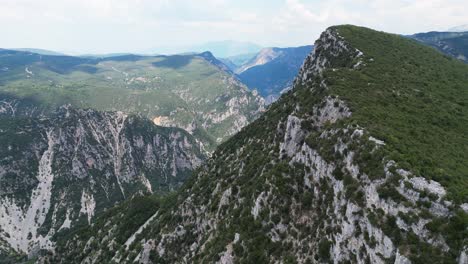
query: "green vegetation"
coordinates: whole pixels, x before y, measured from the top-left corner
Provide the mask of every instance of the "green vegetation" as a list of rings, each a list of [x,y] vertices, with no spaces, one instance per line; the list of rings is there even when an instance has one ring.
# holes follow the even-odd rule
[[[111,225],[115,225],[117,227],[113,232],[113,237],[118,244],[123,246],[127,239],[159,209],[161,198],[155,194],[151,196],[136,197],[104,212],[100,215],[91,227],[87,225],[79,226],[75,227],[72,232],[63,233],[58,239],[57,249],[61,249],[66,248],[68,242],[74,239],[79,239],[85,241],[91,240],[90,246],[87,250],[91,251],[101,247],[102,246],[107,246],[107,242],[105,245],[100,244],[103,242],[98,240],[105,229]],[[65,262],[72,263],[82,262],[74,258],[61,260]],[[113,253],[109,252],[107,257],[113,257]]]
[[[162,115],[162,124],[173,125],[184,128],[194,125],[194,134],[205,143],[206,148],[211,151],[219,143],[217,138],[224,140],[229,137],[235,121],[242,114],[248,121],[254,118],[259,107],[253,95],[233,79],[231,75],[209,62],[204,57],[196,55],[188,55],[144,57],[130,55],[103,59],[88,59],[64,56],[49,56],[7,51],[0,51],[0,64],[8,69],[0,71],[0,92],[22,98],[34,98],[43,110],[50,111],[61,105],[70,103],[76,107],[108,111],[121,111],[140,114],[152,120]],[[212,115],[222,114],[229,111],[229,107],[233,107],[240,113],[225,120],[217,121]],[[241,99],[245,97],[245,101],[236,106],[228,106],[227,102],[234,98]],[[165,116],[170,124],[165,123]]]
[[[154,249],[149,258],[155,263],[181,262],[183,256],[196,263],[218,262],[228,247],[232,246],[234,259],[240,263],[264,263],[279,259],[289,264],[301,260],[307,263],[332,261],[336,247],[345,247],[348,241],[336,239],[348,223],[355,227],[351,238],[362,239],[369,247],[362,247],[356,252],[349,251],[349,263],[359,262],[357,258],[370,260],[372,249],[387,244],[375,230],[381,229],[396,247],[389,259],[378,253],[382,261],[392,263],[397,249],[414,263],[454,263],[466,243],[467,217],[463,211],[453,211],[444,221],[434,216],[427,207],[438,198],[424,191],[416,204],[408,200],[395,189],[402,179],[395,170],[402,167],[424,177],[438,180],[448,188],[448,198],[456,201],[449,211],[466,201],[467,145],[467,88],[468,74],[467,67],[411,40],[358,27],[344,26],[334,28],[353,46],[362,51],[365,66],[350,69],[360,58],[350,58],[350,53],[331,60],[333,70],[325,68],[324,77],[314,76],[304,85],[300,84],[272,105],[266,113],[217,148],[210,160],[191,177],[181,190],[168,199],[159,202],[159,215],[140,238],[151,239],[163,244],[165,252],[162,256]],[[314,109],[320,108],[326,96],[336,96],[350,106],[353,115],[332,124],[329,122],[320,127],[313,122]],[[302,119],[301,127],[308,136],[292,138],[299,146],[305,143],[313,149],[292,160],[281,147],[286,136],[286,121],[291,114]],[[408,213],[388,213],[377,203],[367,208],[369,180],[375,185],[378,179],[383,183],[376,189],[381,198],[408,208]],[[423,235],[399,228],[399,220],[409,225],[417,223],[422,219],[429,221],[426,226],[428,238],[443,237],[450,249],[445,251]],[[71,242],[64,251],[68,257],[75,255],[81,258],[89,253],[82,250],[87,239],[79,239]],[[359,173],[350,174],[344,160],[349,152],[354,152],[353,165],[358,165]],[[384,166],[391,158],[398,163],[386,173]],[[98,260],[105,262],[113,256],[105,250]],[[125,256],[134,257],[139,251],[118,249],[124,251]],[[385,146],[373,141],[370,136],[385,141]],[[346,149],[337,150],[340,143],[346,143]],[[362,129],[362,136],[353,136],[354,132]],[[304,157],[308,166],[297,162]],[[138,250],[141,244],[135,243],[131,246]],[[405,182],[404,187],[412,188],[411,183]],[[237,233],[240,240],[234,242]],[[191,250],[194,241],[197,246]]]
[[[330,257],[330,250],[332,243],[328,240],[326,239],[322,239],[319,244],[318,253],[319,258],[324,261],[327,261]]]
[[[385,141],[385,154],[418,175],[438,181],[448,188],[448,198],[460,203],[468,201],[468,135],[466,131],[468,127],[468,66],[458,61],[439,54],[429,47],[425,47],[412,40],[389,34],[379,34],[372,30],[353,26],[340,26],[335,29],[354,47],[358,47],[364,54],[365,66],[358,70],[349,71],[348,67],[325,73],[329,81],[330,93],[338,95],[349,104],[353,113],[350,121],[364,127],[372,136]]]
[[[420,42],[433,47],[444,53],[467,63],[468,61],[468,32],[429,32],[427,33],[421,33],[412,35],[407,37],[420,41]]]

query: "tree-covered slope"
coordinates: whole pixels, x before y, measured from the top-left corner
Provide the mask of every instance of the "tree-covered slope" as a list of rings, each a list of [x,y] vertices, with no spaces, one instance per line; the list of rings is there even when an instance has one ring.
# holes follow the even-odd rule
[[[140,226],[125,217],[129,204],[116,208],[89,228],[76,230],[71,236],[59,241],[58,250],[41,259],[62,263],[213,263],[466,263],[468,245],[467,162],[467,134],[468,66],[409,39],[356,26],[340,26],[327,29],[316,42],[314,52],[307,58],[294,83],[294,88],[272,105],[265,114],[216,149],[212,157],[190,179],[181,190],[168,197],[147,197],[148,211],[140,210],[134,214]]]
[[[435,48],[448,55],[456,58],[464,62],[468,62],[468,32],[429,32],[427,33],[420,33],[409,36],[409,37],[419,41]]]
[[[331,86],[334,91],[348,101],[354,113],[351,120],[366,127],[372,133],[386,142],[386,151],[390,158],[396,160],[419,175],[438,181],[448,187],[450,198],[462,202],[468,202],[468,164],[464,161],[468,160],[468,135],[465,131],[468,127],[468,67],[457,61],[434,53],[430,48],[423,47],[417,43],[393,36],[382,35],[378,38],[372,36],[373,32],[353,32],[354,28],[348,28],[340,31],[350,44],[359,47],[373,62],[358,72],[335,72],[330,74]],[[373,37],[373,42],[366,42],[364,37]]]
[[[104,58],[91,58],[64,56],[48,56],[28,52],[0,50],[0,92],[23,98],[35,98],[40,104],[43,112],[51,111],[64,104],[70,104],[79,108],[90,108],[103,111],[121,111],[142,115],[152,120],[158,125],[180,127],[188,131],[203,143],[208,151],[213,150],[216,145],[226,139],[255,118],[262,109],[263,102],[261,98],[253,94],[229,72],[225,66],[214,58],[209,52],[198,55],[148,56],[129,55]]]

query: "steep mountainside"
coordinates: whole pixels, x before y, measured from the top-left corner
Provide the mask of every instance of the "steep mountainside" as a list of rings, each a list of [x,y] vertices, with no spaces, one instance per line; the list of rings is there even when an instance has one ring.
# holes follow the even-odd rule
[[[209,161],[199,169],[182,189],[174,195],[165,198],[147,197],[144,202],[131,201],[110,211],[90,228],[77,230],[67,239],[61,240],[55,253],[44,258],[63,263],[102,263],[112,261],[123,263],[235,263],[467,263],[468,185],[468,140],[466,132],[468,125],[468,66],[409,39],[354,26],[340,26],[327,29],[316,43],[314,53],[307,58],[295,81],[294,88],[272,105],[266,113],[218,148]],[[145,204],[148,211],[138,207],[131,221],[125,212],[138,204]]]
[[[244,54],[233,56],[232,56],[225,58],[220,58],[221,61],[229,67],[232,71],[236,71],[237,69],[243,65],[248,62],[258,54],[256,53],[246,53],[248,54]]]
[[[258,90],[261,95],[266,98],[269,103],[277,99],[281,93],[291,88],[292,83],[300,68],[304,60],[314,47],[312,46],[302,46],[304,47],[286,48],[269,48],[263,49],[253,58],[248,62],[238,68],[236,71],[241,81],[246,84],[249,88]]]
[[[105,111],[121,111],[139,114],[151,119],[158,125],[180,127],[188,131],[203,143],[208,151],[213,150],[215,146],[236,132],[256,117],[263,107],[263,99],[251,92],[233,76],[226,66],[217,60],[208,52],[197,55],[162,56],[148,57],[132,55],[104,58],[92,58],[61,56],[48,56],[25,52],[0,50],[0,92],[7,93],[21,98],[32,97],[40,103],[43,111],[51,111],[57,107],[69,103],[78,108],[89,108]]]
[[[11,255],[27,253],[33,255],[42,249],[50,249],[54,247],[55,239],[68,232],[71,227],[86,225],[103,210],[137,194],[164,193],[179,187],[194,168],[200,165],[204,157],[199,146],[191,135],[181,129],[157,127],[150,120],[117,112],[100,112],[93,110],[74,109],[69,106],[63,106],[48,116],[28,117],[26,113],[32,113],[34,103],[6,97],[0,99],[0,262],[2,262],[2,252]]]
[[[427,33],[421,33],[409,36],[409,37],[431,46],[450,56],[454,57],[468,64],[468,32],[429,32]]]

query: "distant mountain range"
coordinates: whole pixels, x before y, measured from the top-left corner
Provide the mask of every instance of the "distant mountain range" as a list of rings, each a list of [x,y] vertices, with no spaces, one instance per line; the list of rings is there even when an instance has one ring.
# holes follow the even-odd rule
[[[235,71],[244,64],[247,63],[256,56],[257,56],[258,52],[254,52],[256,53],[250,53],[237,55],[224,58],[219,58],[222,62],[226,64],[232,71]]]
[[[12,50],[19,51],[30,52],[43,55],[58,56],[62,56],[66,55],[66,54],[54,51],[44,49],[30,48],[15,48],[13,49],[9,49]]]
[[[448,55],[458,59],[464,62],[468,62],[468,32],[455,32],[456,30],[453,32],[436,32],[420,33],[409,36],[408,37],[416,40],[427,45],[431,46]],[[459,31],[465,27],[457,27]]]
[[[450,32],[468,32],[468,24],[464,24],[466,25],[461,25],[450,28],[446,31]]]
[[[79,108],[90,108],[103,111],[120,111],[144,115],[158,125],[179,127],[188,131],[203,143],[207,151],[213,150],[216,145],[228,138],[253,119],[262,108],[263,99],[249,91],[233,74],[227,67],[208,52],[191,55],[151,56],[130,55],[116,56],[104,58],[42,55],[30,52],[6,50],[0,50],[0,92],[24,98],[32,97],[40,102],[38,111],[50,111],[64,104],[70,104]]]
[[[314,46],[300,46],[302,47],[279,48],[265,48],[253,56],[247,54],[242,57],[238,56],[221,60],[225,63],[239,76],[239,79],[251,89],[257,90],[266,100],[269,103],[277,99],[281,93],[289,89],[303,62],[307,56],[312,50]]]
[[[158,47],[147,51],[147,53],[156,54],[178,54],[194,52],[195,53],[199,53],[209,51],[215,56],[219,58],[223,58],[246,54],[256,53],[261,50],[262,47],[256,44],[248,42],[226,40],[224,41],[219,41],[209,42],[201,44],[195,45],[176,46],[166,47]]]

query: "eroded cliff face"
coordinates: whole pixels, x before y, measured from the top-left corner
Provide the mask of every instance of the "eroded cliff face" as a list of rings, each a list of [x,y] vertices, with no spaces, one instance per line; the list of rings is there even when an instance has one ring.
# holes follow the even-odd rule
[[[356,123],[347,122],[354,114],[344,98],[327,93],[329,80],[325,72],[340,67],[352,72],[370,64],[374,60],[350,45],[333,27],[324,32],[316,43],[314,53],[307,58],[295,82],[295,88],[277,102],[261,117],[218,148],[211,158],[167,206],[159,206],[143,225],[133,230],[126,243],[118,244],[115,234],[120,220],[118,216],[104,220],[106,224],[93,227],[94,234],[80,234],[65,242],[52,259],[59,262],[98,263],[113,260],[120,263],[157,263],[161,262],[226,263],[406,263],[429,261],[452,263],[467,263],[466,237],[454,237],[433,227],[442,220],[461,234],[466,232],[463,218],[468,209],[466,204],[457,204],[447,198],[447,191],[440,183],[417,176],[410,170],[404,169],[382,151],[386,143]],[[105,247],[109,243],[113,245],[110,250]],[[91,243],[97,243],[96,247],[90,248]]]
[[[166,116],[157,116],[153,118],[154,123],[161,126],[170,127],[178,127],[182,128],[198,138],[204,145],[207,152],[212,152],[218,144],[226,140],[261,115],[265,110],[265,100],[255,91],[251,91],[235,77],[231,75],[227,75],[222,80],[222,84],[226,90],[224,93],[211,100],[210,99],[193,96],[191,89],[176,92],[184,102],[190,105],[196,105],[200,108],[204,108],[204,111],[198,111],[194,113],[194,118],[180,120],[180,116],[186,115],[187,109],[179,108],[171,112]],[[201,137],[200,131],[206,131],[207,135],[202,135],[208,138]],[[204,106],[214,106],[210,109]]]
[[[148,120],[118,112],[100,112],[92,110],[77,110],[64,105],[49,117],[11,117],[19,108],[8,107],[2,118],[0,134],[1,145],[0,158],[0,237],[2,248],[6,251],[13,250],[20,253],[36,254],[39,249],[54,250],[54,235],[66,234],[72,226],[91,223],[97,214],[123,200],[139,194],[161,193],[178,188],[192,170],[199,166],[204,158],[196,141],[187,133],[181,129],[156,127]],[[19,105],[16,101],[4,100],[3,105]]]

